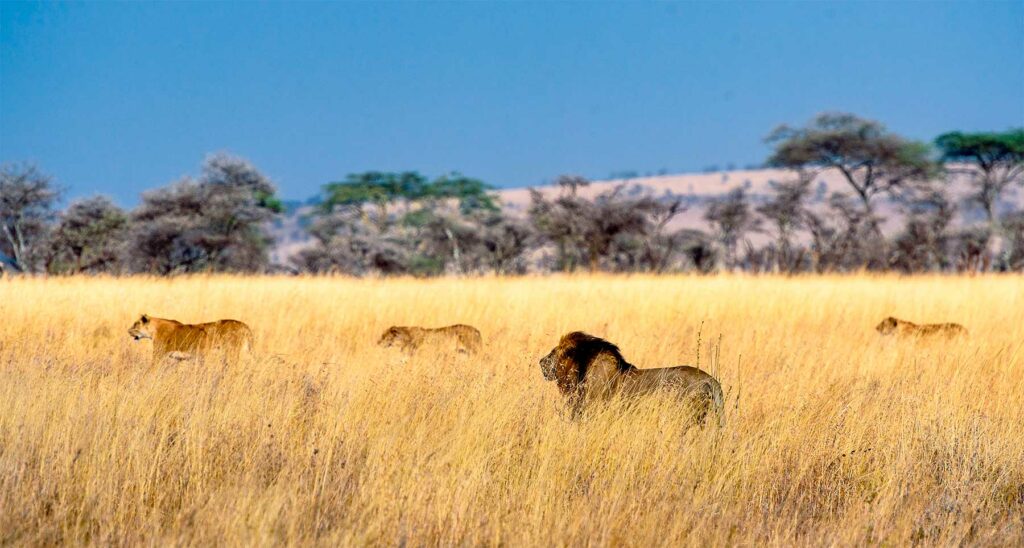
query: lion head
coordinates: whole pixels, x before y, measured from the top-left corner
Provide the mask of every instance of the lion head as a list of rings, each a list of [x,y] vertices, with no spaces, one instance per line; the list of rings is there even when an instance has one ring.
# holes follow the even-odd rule
[[[397,346],[405,347],[412,343],[412,337],[407,328],[392,326],[384,332],[378,342],[379,346],[386,348]]]
[[[539,360],[540,367],[545,380],[556,382],[563,393],[568,393],[577,389],[586,378],[589,365],[600,355],[605,354],[614,359],[619,371],[628,371],[632,367],[622,356],[618,347],[603,339],[581,332],[571,332],[561,338],[558,345],[551,350],[548,354]]]
[[[153,331],[149,316],[146,314],[142,314],[140,318],[129,328],[128,332],[134,340],[138,341],[144,338],[153,339]]]
[[[877,331],[882,334],[891,334],[897,329],[899,321],[894,317],[890,316],[880,322],[876,327]]]

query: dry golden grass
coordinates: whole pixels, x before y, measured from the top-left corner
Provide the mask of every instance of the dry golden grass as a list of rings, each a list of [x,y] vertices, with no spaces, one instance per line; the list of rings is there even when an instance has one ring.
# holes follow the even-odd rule
[[[768,277],[597,277],[359,281],[339,278],[21,279],[0,281],[0,544],[132,544],[525,545],[927,544],[1020,545],[1024,531],[1024,278]],[[597,409],[578,423],[568,420],[554,385],[543,381],[537,362],[566,331],[581,329],[619,343],[627,359],[642,367],[697,363],[720,378],[727,393],[726,427],[688,428],[672,401],[658,399]],[[193,322],[235,317],[254,327],[257,353],[241,363],[150,365],[148,342],[133,343],[125,331],[141,312]],[[388,325],[445,325],[459,322],[475,325],[484,333],[485,350],[477,357],[421,355],[409,359],[373,344]],[[919,322],[959,321],[972,331],[964,340],[920,342],[880,338],[872,327],[888,314]]]

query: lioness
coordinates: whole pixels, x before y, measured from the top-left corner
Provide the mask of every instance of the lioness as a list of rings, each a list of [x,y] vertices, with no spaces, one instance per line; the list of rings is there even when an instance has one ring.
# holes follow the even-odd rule
[[[898,319],[890,316],[883,320],[876,326],[876,330],[883,335],[895,334],[899,336],[918,336],[916,337],[939,335],[950,337],[962,335],[967,335],[968,331],[964,326],[956,323],[927,324],[919,325],[911,322]]]
[[[568,400],[574,416],[578,415],[586,404],[607,398],[617,393],[625,395],[640,395],[662,390],[670,390],[682,397],[694,400],[697,421],[703,423],[708,411],[714,411],[718,416],[719,425],[724,421],[724,397],[719,381],[700,369],[688,366],[648,369],[639,369],[626,361],[615,345],[603,339],[580,332],[572,332],[563,336],[558,345],[539,361],[543,377],[549,381],[555,381],[560,391]]]
[[[185,359],[202,356],[213,351],[222,351],[230,360],[237,360],[242,351],[250,351],[253,340],[251,329],[244,323],[229,319],[206,323],[190,325],[173,320],[153,317],[144,314],[127,330],[135,341],[147,338],[153,340],[153,360],[158,361],[168,357],[176,359]]]
[[[458,324],[438,328],[432,328],[393,326],[386,330],[378,341],[378,345],[387,348],[396,346],[407,352],[414,352],[425,345],[441,349],[453,347],[457,352],[476,353],[482,348],[482,337],[480,331],[470,325]]]

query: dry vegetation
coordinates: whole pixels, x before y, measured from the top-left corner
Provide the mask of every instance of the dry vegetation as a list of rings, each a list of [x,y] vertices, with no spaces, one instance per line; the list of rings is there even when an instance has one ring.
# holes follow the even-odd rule
[[[358,281],[339,278],[17,279],[0,281],[0,545],[69,543],[525,545],[922,544],[1020,545],[1024,527],[1024,278],[768,277],[604,277]],[[726,427],[688,428],[670,401],[654,399],[629,407],[617,404],[575,422],[567,419],[554,385],[543,382],[537,362],[565,331],[583,329],[618,343],[628,359],[642,367],[695,363],[719,376],[728,394]],[[239,364],[149,365],[149,342],[133,343],[125,331],[140,312],[195,322],[227,317],[249,322],[256,332],[256,356]],[[408,359],[373,344],[388,325],[446,325],[458,321],[480,327],[486,349],[476,357],[423,355]],[[916,342],[881,338],[872,327],[889,314],[921,322],[959,321],[972,331],[963,341]]]

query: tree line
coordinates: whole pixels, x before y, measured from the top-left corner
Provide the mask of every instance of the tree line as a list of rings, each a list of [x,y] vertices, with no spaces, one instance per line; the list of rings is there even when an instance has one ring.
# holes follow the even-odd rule
[[[218,153],[205,159],[200,174],[142,194],[141,203],[129,212],[103,196],[81,199],[58,211],[63,191],[33,164],[5,164],[0,170],[0,262],[4,271],[59,274],[99,273],[167,275],[200,272],[293,272],[431,276],[448,274],[598,271],[645,272],[742,270],[760,272],[839,272],[863,270],[917,272],[1024,270],[1024,211],[1000,209],[1006,197],[1024,187],[1024,128],[1000,132],[947,132],[928,144],[906,139],[877,122],[848,114],[826,113],[799,127],[780,126],[766,138],[773,150],[765,165],[788,170],[789,179],[772,182],[770,195],[753,197],[742,187],[710,201],[702,212],[708,230],[678,229],[671,221],[692,206],[682,195],[660,195],[623,184],[596,194],[581,191],[590,181],[575,175],[558,176],[551,192],[530,189],[530,205],[520,212],[501,207],[490,185],[455,172],[431,179],[416,172],[365,172],[325,185],[318,204],[303,222],[313,242],[282,264],[271,264],[269,226],[285,210],[271,181],[246,159]],[[821,197],[813,182],[826,169],[840,174],[846,190]],[[882,199],[899,206],[902,227],[883,233]],[[953,178],[964,178],[971,189],[967,200],[957,201],[948,192]],[[983,212],[982,222],[953,222],[973,207]]]

